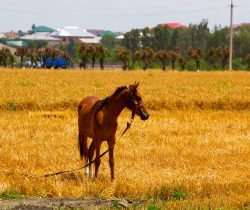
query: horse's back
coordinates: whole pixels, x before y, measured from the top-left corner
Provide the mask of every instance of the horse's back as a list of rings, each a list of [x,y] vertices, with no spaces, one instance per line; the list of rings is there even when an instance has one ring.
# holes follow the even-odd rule
[[[78,114],[82,112],[87,111],[93,108],[93,107],[98,100],[99,102],[99,98],[95,96],[88,96],[86,97],[79,103],[78,108]]]
[[[88,96],[81,101],[78,106],[78,120],[79,132],[80,132],[87,137],[93,138],[94,134],[93,128],[94,129],[93,125],[95,112],[95,105],[99,100],[99,98],[95,96]]]

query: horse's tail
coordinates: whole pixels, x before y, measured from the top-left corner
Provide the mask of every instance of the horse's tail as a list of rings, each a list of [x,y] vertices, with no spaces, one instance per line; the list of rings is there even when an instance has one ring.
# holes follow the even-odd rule
[[[85,139],[84,141],[84,138],[80,133],[79,131],[78,144],[78,145],[80,156],[80,158],[83,159],[84,153],[84,151],[86,155],[86,151],[83,150],[86,148],[87,148],[87,143]]]

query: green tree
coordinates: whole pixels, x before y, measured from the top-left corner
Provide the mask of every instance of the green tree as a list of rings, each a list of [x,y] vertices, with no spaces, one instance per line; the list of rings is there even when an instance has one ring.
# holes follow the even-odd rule
[[[87,67],[88,60],[91,59],[92,63],[92,67],[94,68],[96,56],[96,50],[92,45],[88,45],[82,44],[80,47],[78,53],[79,51],[79,56],[81,60],[81,62],[80,66],[84,69],[88,68]]]
[[[181,55],[179,55],[177,59],[179,64],[180,68],[181,71],[185,70],[186,61],[184,57]]]
[[[174,29],[170,38],[169,43],[169,49],[172,49],[173,50],[178,46],[179,32],[180,29],[176,28],[177,29]]]
[[[169,42],[171,35],[170,31],[173,30],[168,28],[158,25],[152,31],[153,47],[154,45],[153,49],[156,51],[164,49],[168,49],[169,47]]]
[[[18,48],[17,46],[16,52],[14,54],[19,57],[20,57],[21,65],[22,68],[24,65],[24,58],[27,54],[28,50],[28,48],[23,46],[19,46]]]
[[[223,70],[224,69],[225,69],[228,62],[229,56],[229,48],[228,46],[226,47],[221,47],[220,50],[220,57]]]
[[[169,58],[169,55],[167,50],[161,50],[157,52],[155,56],[158,60],[160,60],[161,63],[161,67],[164,72],[166,70],[166,66]]]
[[[247,53],[245,60],[247,64],[247,69],[250,70],[250,52],[248,55]]]
[[[204,19],[198,24],[190,25],[189,24],[188,32],[189,30],[189,34],[191,41],[191,47],[195,49],[199,49],[198,48],[204,51],[205,49],[206,51],[208,44],[207,46],[207,41],[210,35],[210,32],[208,26],[208,21]]]
[[[196,64],[196,70],[199,71],[200,69],[200,64],[203,54],[202,50],[200,49],[193,49],[191,46],[188,50],[188,54],[190,58],[194,60]]]
[[[141,33],[139,29],[133,29],[129,32],[125,33],[124,38],[122,42],[123,46],[133,52],[133,53],[140,49],[141,49]]]
[[[79,56],[81,60],[80,66],[81,68],[86,69],[88,60],[89,58],[89,54],[87,50],[87,46],[85,44],[81,44],[79,50]]]
[[[149,66],[151,63],[154,56],[154,52],[151,48],[147,47],[145,49],[141,50],[135,52],[135,57],[136,59],[141,61],[143,64],[143,70],[146,70]]]
[[[40,64],[44,67],[42,56],[43,56],[43,49],[38,49],[37,52],[37,58],[40,62]]]
[[[247,54],[250,53],[250,26],[243,26],[236,29],[235,28],[234,35],[234,49],[233,47],[234,54],[236,57],[240,57],[244,59]]]
[[[1,50],[0,48],[0,66],[3,65],[5,67],[7,67],[7,61],[9,57],[11,54],[10,50],[8,49],[10,48],[4,47],[3,46]]]
[[[31,61],[31,68],[33,68],[34,61],[35,63],[37,59],[37,50],[34,48],[30,49],[28,49],[27,54],[27,55],[30,59]]]
[[[12,69],[14,67],[15,57],[11,52],[9,56],[11,65]]]
[[[118,43],[115,38],[115,36],[111,34],[112,35],[104,35],[101,40],[101,45],[102,45],[106,48],[111,51],[112,50],[116,48],[118,44]]]
[[[217,65],[218,60],[220,57],[220,48],[212,47],[211,47],[208,52],[207,55],[208,59],[210,63],[214,69],[217,69],[216,63]]]
[[[175,65],[178,58],[178,53],[175,49],[175,51],[172,50],[168,52],[169,57],[171,64],[172,71],[173,70],[175,70]]]
[[[118,48],[115,50],[115,54],[116,58],[122,62],[122,68],[123,70],[127,70],[129,67],[129,60],[131,55],[131,51],[125,48]]]
[[[95,65],[97,54],[97,50],[95,46],[91,45],[89,45],[88,47],[87,45],[87,50],[89,54],[90,60],[91,58],[92,65],[91,65],[93,69],[95,66]]]
[[[216,26],[215,26],[213,30],[210,34],[207,40],[207,47],[210,48],[212,47],[217,48],[220,46],[224,46],[228,44],[229,42],[229,29],[227,27],[223,28]]]
[[[142,48],[148,47],[152,48],[152,40],[151,36],[152,37],[150,29],[147,27],[143,29],[142,28],[141,44]]]
[[[64,47],[64,50],[72,59],[73,60],[77,61],[78,59],[79,52],[79,48],[80,46],[78,42],[73,39],[70,39],[68,44]]]
[[[33,48],[38,49],[46,47],[48,44],[48,42],[43,40],[26,40],[27,44],[28,44],[29,48]]]
[[[101,69],[104,69],[104,61],[105,59],[108,55],[108,51],[105,47],[101,45],[97,45],[96,48],[97,56],[99,59],[99,61]]]

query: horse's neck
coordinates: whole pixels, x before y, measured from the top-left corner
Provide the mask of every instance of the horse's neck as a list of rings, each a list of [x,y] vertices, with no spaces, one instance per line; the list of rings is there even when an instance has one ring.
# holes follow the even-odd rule
[[[114,118],[116,118],[116,120],[122,111],[126,106],[126,92],[123,92],[117,96],[110,101],[108,107],[106,107],[107,112],[109,112],[108,114]]]

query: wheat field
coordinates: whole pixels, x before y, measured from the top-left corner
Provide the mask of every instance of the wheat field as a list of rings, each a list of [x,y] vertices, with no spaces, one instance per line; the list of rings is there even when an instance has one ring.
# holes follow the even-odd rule
[[[0,69],[0,192],[11,191],[16,191],[27,197],[73,197],[96,198],[121,198],[139,200],[145,200],[149,203],[163,209],[250,209],[250,74],[246,72],[163,72],[158,70],[123,72],[119,70],[92,71],[64,70],[22,70]],[[111,182],[107,155],[102,158],[98,178],[94,180],[85,177],[82,170],[61,175],[45,178],[40,176],[49,173],[81,167],[82,163],[79,158],[77,124],[77,105],[86,95],[96,95],[103,98],[112,94],[118,86],[134,84],[135,80],[140,82],[139,89],[148,110],[150,117],[148,121],[141,121],[137,116],[131,128],[122,139],[118,140],[115,147],[115,181]],[[120,136],[130,117],[130,112],[125,109],[120,116],[117,137]],[[104,141],[101,148],[102,152],[108,148]]]

